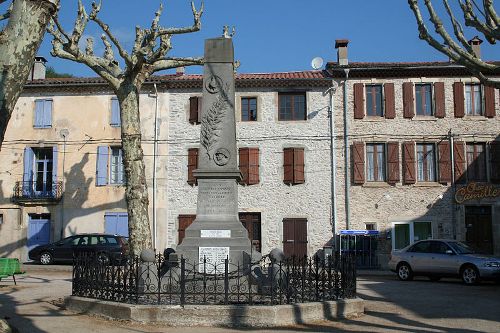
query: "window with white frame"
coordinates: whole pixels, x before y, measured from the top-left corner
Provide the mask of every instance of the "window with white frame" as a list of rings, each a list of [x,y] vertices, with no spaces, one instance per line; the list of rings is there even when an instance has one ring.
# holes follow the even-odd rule
[[[432,239],[433,235],[432,230],[432,223],[428,221],[414,221],[410,222],[394,222],[392,230],[392,249],[394,250],[401,249],[419,240]]]
[[[483,115],[482,104],[481,84],[465,84],[465,101],[466,115],[478,116]]]
[[[417,149],[417,180],[420,182],[432,182],[436,181],[436,158],[435,145],[432,143],[419,143],[416,145]]]
[[[113,185],[120,185],[125,184],[126,180],[124,172],[123,161],[123,155],[122,148],[117,146],[98,146],[97,163],[96,186]]]
[[[366,143],[366,165],[367,169],[366,171],[367,181],[386,181],[386,163],[385,144],[381,143]]]
[[[124,173],[123,162],[122,151],[121,147],[110,147],[110,153],[111,157],[110,166],[110,184],[124,184]]]

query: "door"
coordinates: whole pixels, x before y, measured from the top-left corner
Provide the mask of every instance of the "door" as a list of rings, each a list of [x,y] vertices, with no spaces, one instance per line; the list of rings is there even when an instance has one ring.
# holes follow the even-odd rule
[[[307,256],[307,219],[293,218],[295,219],[283,219],[283,250],[286,257],[290,257],[295,256],[301,258]]]
[[[52,152],[52,148],[38,148],[34,150],[35,154],[34,177],[34,190],[36,195],[39,196],[49,197],[52,196],[53,165]]]
[[[122,236],[127,237],[129,236],[128,227],[128,213],[112,213],[105,213],[105,233],[109,234]]]
[[[419,242],[412,246],[407,252],[408,256],[407,260],[408,260],[411,267],[414,272],[428,272],[430,269],[430,264],[431,241],[422,241],[424,242]]]
[[[394,234],[393,249],[401,249],[409,245],[410,243],[410,224],[408,223],[403,223],[401,224],[394,224]]]
[[[432,239],[432,226],[430,222],[415,222],[413,223],[414,231],[413,242],[420,240]]]
[[[261,213],[239,213],[239,218],[241,222],[248,232],[248,237],[252,244],[253,249],[257,251],[257,252],[261,252]]]
[[[430,272],[437,275],[450,275],[458,273],[461,265],[461,263],[457,258],[454,251],[445,243],[440,241],[432,241],[431,254],[431,258]]]
[[[476,252],[486,254],[493,254],[492,219],[491,206],[466,206],[465,211],[466,237],[466,241],[469,246],[473,248]]]
[[[50,214],[32,214],[34,215],[29,215],[27,245],[29,250],[37,246],[42,245],[48,244],[50,241]]]
[[[79,242],[80,238],[79,236],[71,236],[60,241],[55,244],[53,252],[54,256],[54,259],[60,260],[71,261],[73,258],[73,252],[75,248]]]

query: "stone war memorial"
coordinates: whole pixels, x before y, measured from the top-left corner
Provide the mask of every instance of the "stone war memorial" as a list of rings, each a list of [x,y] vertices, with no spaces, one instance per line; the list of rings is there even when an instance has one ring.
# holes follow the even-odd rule
[[[232,40],[225,29],[223,37],[205,40],[203,91],[198,169],[194,172],[198,185],[197,212],[196,219],[185,231],[185,238],[176,249],[167,249],[158,255],[152,250],[144,250],[140,257],[132,256],[123,262],[104,264],[89,254],[81,254],[74,259],[72,293],[66,300],[66,305],[70,310],[118,319],[160,323],[172,326],[204,326],[263,327],[282,326],[363,314],[364,308],[363,301],[356,297],[356,275],[355,262],[353,256],[336,254],[328,257],[286,258],[281,249],[273,249],[269,254],[263,255],[253,250],[247,231],[238,218],[238,186],[241,176],[238,166],[236,138],[234,52]]]

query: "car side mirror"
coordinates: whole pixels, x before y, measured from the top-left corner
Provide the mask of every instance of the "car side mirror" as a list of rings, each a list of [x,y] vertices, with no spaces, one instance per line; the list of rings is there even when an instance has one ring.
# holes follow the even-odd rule
[[[449,255],[453,255],[453,251],[451,250],[446,250],[446,252],[445,253]]]

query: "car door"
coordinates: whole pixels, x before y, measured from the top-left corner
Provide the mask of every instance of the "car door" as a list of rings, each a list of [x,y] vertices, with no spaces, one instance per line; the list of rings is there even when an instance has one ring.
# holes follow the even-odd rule
[[[458,273],[458,267],[459,265],[457,256],[453,250],[445,242],[439,241],[432,241],[431,250],[431,273],[438,275],[450,275]]]
[[[427,272],[429,264],[430,241],[421,241],[412,246],[407,252],[408,260],[411,267],[414,272],[417,273]]]
[[[64,239],[56,243],[53,251],[54,259],[60,261],[71,261],[73,258],[73,250],[74,246],[78,243],[80,237],[76,236],[72,236]]]

